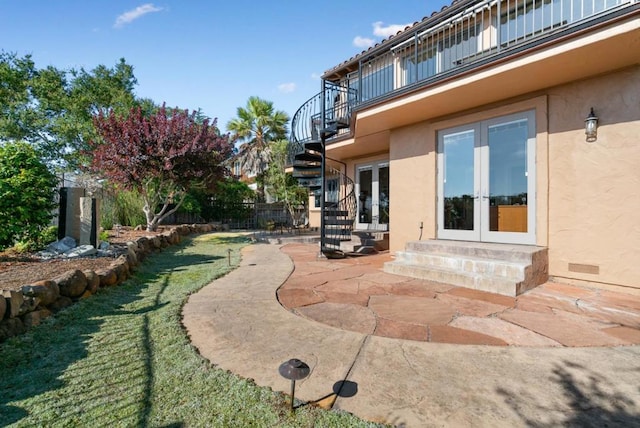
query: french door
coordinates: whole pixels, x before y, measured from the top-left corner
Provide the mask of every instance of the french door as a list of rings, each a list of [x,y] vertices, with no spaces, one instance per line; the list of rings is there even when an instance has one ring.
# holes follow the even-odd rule
[[[389,161],[378,162],[358,165],[356,168],[356,192],[358,199],[356,229],[388,230],[389,218]]]
[[[445,130],[438,132],[438,238],[449,239],[524,244],[535,244],[535,118],[533,110]]]

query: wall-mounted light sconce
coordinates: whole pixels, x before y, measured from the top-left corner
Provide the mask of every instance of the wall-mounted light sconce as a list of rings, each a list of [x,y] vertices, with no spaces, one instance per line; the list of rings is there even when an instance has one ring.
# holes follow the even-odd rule
[[[588,116],[585,120],[585,126],[586,142],[595,142],[597,139],[597,135],[598,117],[596,116],[592,107]]]

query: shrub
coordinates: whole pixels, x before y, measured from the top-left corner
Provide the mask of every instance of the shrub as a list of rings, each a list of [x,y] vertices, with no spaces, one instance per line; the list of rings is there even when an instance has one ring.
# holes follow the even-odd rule
[[[115,188],[107,188],[101,206],[101,226],[106,230],[113,229],[115,224],[119,224],[123,226],[135,226],[147,223],[142,209],[144,202],[142,198],[137,191],[133,190],[132,191]]]
[[[4,249],[19,241],[30,242],[38,242],[41,231],[50,224],[52,210],[55,206],[54,198],[57,181],[55,176],[41,160],[40,156],[32,146],[24,142],[6,142],[0,144],[0,249]]]

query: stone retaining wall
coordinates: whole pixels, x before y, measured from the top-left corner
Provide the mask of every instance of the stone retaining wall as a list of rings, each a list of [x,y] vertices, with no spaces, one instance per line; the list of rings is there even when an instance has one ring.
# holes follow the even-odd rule
[[[58,277],[25,285],[19,291],[13,290],[0,290],[0,343],[8,338],[25,333],[31,327],[37,325],[45,318],[78,301],[94,294],[101,288],[116,286],[126,280],[145,257],[151,253],[179,243],[183,236],[195,233],[207,233],[218,229],[217,225],[208,224],[179,225],[167,231],[152,237],[142,237],[127,243],[127,253],[115,259],[108,268],[96,271],[86,270],[69,270]]]

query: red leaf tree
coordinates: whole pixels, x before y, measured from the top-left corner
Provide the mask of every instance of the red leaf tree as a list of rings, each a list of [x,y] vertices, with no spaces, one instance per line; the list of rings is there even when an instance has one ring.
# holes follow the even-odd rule
[[[127,116],[119,116],[112,111],[105,115],[101,113],[94,117],[94,124],[101,140],[90,142],[92,161],[89,169],[128,189],[136,188],[144,199],[144,211],[147,221],[147,230],[152,231],[156,230],[161,220],[175,212],[183,202],[188,190],[194,186],[211,188],[227,173],[223,163],[232,153],[232,145],[225,134],[221,136],[214,119],[210,124],[208,119],[199,122],[196,112],[189,114],[188,110],[172,109],[170,113],[163,105],[158,111],[150,115],[144,115],[140,108],[131,109]]]

